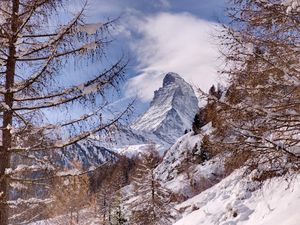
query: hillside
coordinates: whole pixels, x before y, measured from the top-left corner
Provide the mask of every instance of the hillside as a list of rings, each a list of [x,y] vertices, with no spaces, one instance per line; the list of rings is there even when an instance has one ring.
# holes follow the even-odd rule
[[[182,172],[177,170],[184,161],[185,153],[190,152],[199,141],[199,135],[194,135],[190,133],[182,137],[178,141],[166,154],[162,162],[157,168],[157,172],[158,176],[166,186],[174,192],[182,195],[187,199],[175,207],[180,213],[178,220],[174,225],[227,225],[231,224],[242,225],[250,225],[254,224],[261,225],[298,225],[300,220],[300,214],[297,213],[300,206],[300,176],[296,174],[269,179],[262,182],[255,181],[256,171],[253,171],[250,175],[244,176],[244,168],[240,168],[236,170],[228,176],[224,176],[224,159],[227,157],[218,156],[200,164],[190,164],[189,168]],[[193,177],[188,177],[186,171],[193,175]],[[191,178],[196,186],[191,185]],[[195,195],[196,192],[200,193]]]
[[[291,177],[284,177],[274,178],[265,182],[262,186],[252,181],[250,177],[242,177],[243,170],[238,170],[211,188],[192,198],[178,205],[176,209],[183,211],[182,218],[173,225],[216,225],[254,225],[298,225],[300,220],[299,210],[300,204],[300,176],[295,176],[291,181]]]

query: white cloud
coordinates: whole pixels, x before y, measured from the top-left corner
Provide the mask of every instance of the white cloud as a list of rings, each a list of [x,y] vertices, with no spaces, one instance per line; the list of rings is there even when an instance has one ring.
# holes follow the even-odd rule
[[[140,17],[132,20],[130,24],[142,38],[133,41],[131,46],[138,60],[138,75],[127,82],[127,96],[132,96],[137,95],[144,101],[148,101],[152,99],[154,90],[158,89],[161,85],[165,73],[170,72],[175,72],[181,75],[185,79],[194,85],[206,90],[214,83],[218,81],[217,71],[220,64],[218,60],[219,57],[216,34],[219,28],[218,24],[202,20],[190,14],[184,13],[179,14],[165,13],[160,14],[142,19]]]

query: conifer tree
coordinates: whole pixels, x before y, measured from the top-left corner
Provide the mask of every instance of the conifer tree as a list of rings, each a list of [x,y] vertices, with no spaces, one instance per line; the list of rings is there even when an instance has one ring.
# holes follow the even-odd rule
[[[70,224],[79,224],[80,211],[83,207],[88,205],[90,199],[89,182],[89,178],[86,173],[82,175],[78,175],[68,176],[62,177],[58,176],[54,178],[52,187],[51,192],[52,202],[48,205],[49,217],[55,217],[61,215],[67,216],[69,218]],[[81,168],[80,163],[76,162],[77,168],[80,171]],[[61,224],[65,224],[67,219],[64,219]]]
[[[175,210],[172,206],[171,197],[171,193],[169,190],[162,186],[160,182],[155,178],[155,174],[154,170],[157,165],[159,161],[159,156],[157,152],[152,149],[149,149],[146,154],[141,161],[137,168],[136,174],[133,178],[133,184],[135,189],[135,193],[136,199],[130,206],[131,212],[132,210],[132,215],[130,219],[130,223],[138,225],[146,224],[153,225],[166,225],[171,224],[174,219],[174,214]]]
[[[102,179],[101,185],[99,189],[95,194],[97,197],[97,205],[98,209],[96,213],[99,218],[103,224],[111,225],[116,224],[121,224],[126,222],[125,215],[123,215],[122,197],[120,193],[120,189],[127,183],[127,175],[128,171],[126,171],[128,166],[128,159],[125,157],[120,157],[118,162],[114,164],[106,166],[108,167],[105,172],[110,175],[105,177],[99,178]]]

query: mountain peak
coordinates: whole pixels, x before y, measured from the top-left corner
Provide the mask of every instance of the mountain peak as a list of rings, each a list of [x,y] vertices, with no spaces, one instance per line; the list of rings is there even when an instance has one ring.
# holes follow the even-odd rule
[[[170,72],[166,74],[163,80],[163,86],[166,86],[170,84],[176,83],[178,81],[184,81],[182,77],[176,73]]]
[[[172,145],[178,137],[182,136],[185,130],[191,128],[193,119],[198,110],[198,100],[191,85],[186,82],[182,77],[175,73],[167,73],[163,80],[163,86],[155,91],[154,97],[150,104],[149,109],[143,114],[132,124],[131,128],[144,132],[153,133],[160,139]]]

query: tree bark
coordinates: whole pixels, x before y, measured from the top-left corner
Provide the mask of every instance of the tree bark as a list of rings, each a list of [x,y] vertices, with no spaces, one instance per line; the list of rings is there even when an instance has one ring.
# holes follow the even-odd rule
[[[16,49],[15,44],[17,39],[18,21],[19,4],[19,0],[13,0],[12,13],[12,18],[11,29],[12,33],[9,42],[9,54],[8,54],[5,78],[5,85],[6,91],[4,95],[5,108],[3,113],[3,117],[2,146],[0,156],[0,193],[2,193],[1,197],[0,218],[0,225],[8,225],[9,213],[9,207],[7,203],[9,199],[9,176],[5,174],[6,169],[11,167],[11,154],[9,150],[12,144],[12,138],[11,131],[13,116],[13,112],[11,109],[13,105],[13,93],[10,91],[14,84],[15,71],[16,65],[16,57],[15,59]]]

